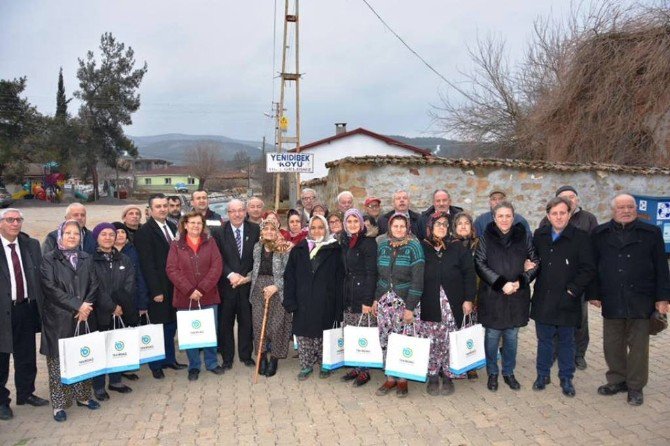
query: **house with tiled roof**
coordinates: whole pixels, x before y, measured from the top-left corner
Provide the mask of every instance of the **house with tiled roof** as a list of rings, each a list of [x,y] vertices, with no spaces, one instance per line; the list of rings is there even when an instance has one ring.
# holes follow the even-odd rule
[[[328,172],[327,163],[347,157],[405,156],[426,157],[432,154],[427,150],[413,146],[363,128],[358,128],[351,131],[346,131],[346,123],[336,123],[336,131],[335,135],[309,143],[300,147],[300,152],[314,153],[314,173],[304,173],[300,175],[301,181],[306,181],[327,176]]]

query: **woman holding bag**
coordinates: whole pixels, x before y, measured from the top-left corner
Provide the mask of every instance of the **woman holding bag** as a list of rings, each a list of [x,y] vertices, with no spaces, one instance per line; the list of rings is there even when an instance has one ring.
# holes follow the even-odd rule
[[[343,269],[340,246],[330,233],[324,216],[312,216],[309,222],[309,236],[291,249],[284,275],[284,296],[283,305],[287,312],[293,313],[293,333],[298,337],[298,351],[301,370],[297,378],[303,382],[311,376],[314,366],[322,364],[323,331],[332,328],[335,322],[340,321],[342,313],[341,303],[342,299]],[[327,378],[331,372],[321,368],[320,378]]]
[[[170,281],[174,285],[173,306],[178,310],[201,309],[213,309],[215,320],[215,327],[217,324],[218,304],[221,303],[217,285],[223,270],[223,264],[219,249],[214,239],[210,237],[203,215],[195,211],[191,211],[181,218],[178,228],[180,237],[171,244],[166,266],[166,272]],[[217,355],[217,347],[199,348],[185,350],[189,361],[188,374],[188,381],[194,381],[198,379],[201,365],[200,350],[203,352],[206,369],[217,375],[224,374],[224,369],[218,364]]]
[[[250,300],[252,307],[252,318],[254,339],[256,352],[262,351],[259,369],[260,374],[269,377],[276,375],[279,359],[287,358],[291,333],[291,316],[282,305],[284,297],[284,273],[292,245],[289,241],[284,240],[279,231],[279,226],[275,219],[262,219],[260,226],[261,230],[259,242],[254,246],[253,257],[254,261],[251,276],[251,290]],[[265,305],[269,305],[268,316],[265,334],[265,339],[261,347],[260,342]],[[270,345],[269,356],[267,349]]]
[[[66,410],[75,399],[77,405],[94,410],[100,407],[99,403],[92,399],[91,380],[82,381],[72,385],[61,384],[58,340],[73,337],[78,324],[87,322],[96,303],[99,291],[99,284],[90,255],[80,250],[81,228],[76,220],[67,220],[60,225],[57,231],[57,249],[49,252],[44,255],[41,267],[42,286],[44,295],[44,301],[42,309],[42,329],[40,353],[46,356],[49,379],[50,397],[52,403],[54,420],[61,423],[67,419]]]
[[[389,233],[379,237],[377,263],[378,277],[373,308],[373,313],[377,315],[382,349],[386,352],[389,337],[391,333],[401,333],[405,326],[414,322],[414,311],[418,304],[423,291],[424,271],[424,254],[420,243],[412,234],[410,230],[410,221],[404,214],[396,213],[388,221]],[[377,389],[376,394],[380,396],[387,395],[394,387],[398,397],[406,397],[408,393],[408,384],[406,379],[396,379],[388,375],[382,386]]]
[[[345,276],[343,292],[344,308],[343,325],[357,325],[362,316],[373,327],[377,325],[376,317],[372,314],[372,308],[377,278],[377,245],[374,238],[367,236],[367,231],[362,214],[357,209],[353,208],[346,211],[344,215],[344,230],[340,243],[343,255]],[[367,368],[353,368],[341,378],[345,381],[353,381],[354,386],[359,387],[370,381],[370,374]]]
[[[449,370],[449,333],[457,330],[461,327],[463,316],[471,313],[476,289],[476,278],[472,254],[469,249],[459,242],[450,240],[448,215],[444,213],[435,213],[429,218],[426,230],[426,238],[421,242],[425,257],[424,284],[420,304],[420,319],[417,323],[417,330],[421,336],[431,339],[427,391],[429,395],[449,395],[454,392],[453,375]],[[442,388],[440,389],[439,377],[442,374]]]
[[[135,273],[131,260],[125,255],[119,252],[114,246],[116,238],[116,228],[110,223],[100,223],[92,230],[92,235],[97,244],[96,251],[93,255],[93,264],[100,286],[97,303],[94,311],[95,317],[95,327],[100,331],[107,331],[123,324],[129,326],[138,324],[138,315],[135,303],[136,288]],[[122,383],[122,376],[120,372],[109,374],[109,390],[121,393],[129,393],[133,390]],[[100,401],[109,400],[109,395],[105,390],[105,374],[93,378],[93,388],[96,399]]]

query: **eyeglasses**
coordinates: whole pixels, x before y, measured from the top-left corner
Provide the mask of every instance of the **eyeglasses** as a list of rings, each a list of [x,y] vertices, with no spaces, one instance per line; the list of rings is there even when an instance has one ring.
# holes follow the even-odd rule
[[[301,200],[306,201],[310,201],[315,199],[315,197],[311,196],[306,196],[301,198],[303,199]]]
[[[437,227],[448,228],[448,222],[437,222],[433,225]]]
[[[0,218],[0,220],[4,220],[8,222],[10,224],[18,223],[22,223],[24,220],[24,218],[22,217],[2,217],[4,218]]]

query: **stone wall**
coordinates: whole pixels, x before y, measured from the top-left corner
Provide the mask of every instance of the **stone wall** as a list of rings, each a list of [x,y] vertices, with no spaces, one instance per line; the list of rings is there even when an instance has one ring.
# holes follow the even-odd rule
[[[564,185],[571,185],[577,189],[581,198],[583,208],[594,213],[601,222],[610,219],[610,201],[616,193],[627,192],[638,195],[670,196],[670,171],[662,169],[590,164],[586,165],[575,165],[564,163],[529,162],[510,160],[452,160],[439,158],[405,157],[402,161],[396,157],[363,157],[342,159],[329,164],[329,174],[324,181],[314,180],[309,186],[317,190],[319,198],[330,206],[335,206],[335,198],[340,191],[349,190],[353,193],[357,207],[361,208],[365,198],[373,195],[382,199],[382,206],[386,212],[392,209],[392,192],[402,188],[409,192],[412,210],[422,211],[431,205],[432,193],[436,188],[444,188],[450,192],[453,203],[476,215],[488,210],[488,193],[494,189],[504,190],[518,212],[527,218],[532,227],[536,227],[545,214],[544,207],[548,199],[553,197],[557,188]]]

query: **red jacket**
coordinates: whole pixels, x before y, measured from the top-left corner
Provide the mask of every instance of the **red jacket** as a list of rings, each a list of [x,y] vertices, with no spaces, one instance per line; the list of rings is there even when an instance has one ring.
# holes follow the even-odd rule
[[[216,242],[208,235],[203,235],[197,254],[188,246],[184,238],[174,241],[171,245],[167,260],[166,271],[168,276],[174,287],[173,306],[178,309],[189,309],[190,297],[194,290],[199,290],[202,294],[200,301],[201,306],[215,305],[221,303],[217,285],[223,270],[223,262]],[[197,308],[197,302],[193,301],[191,308]]]

